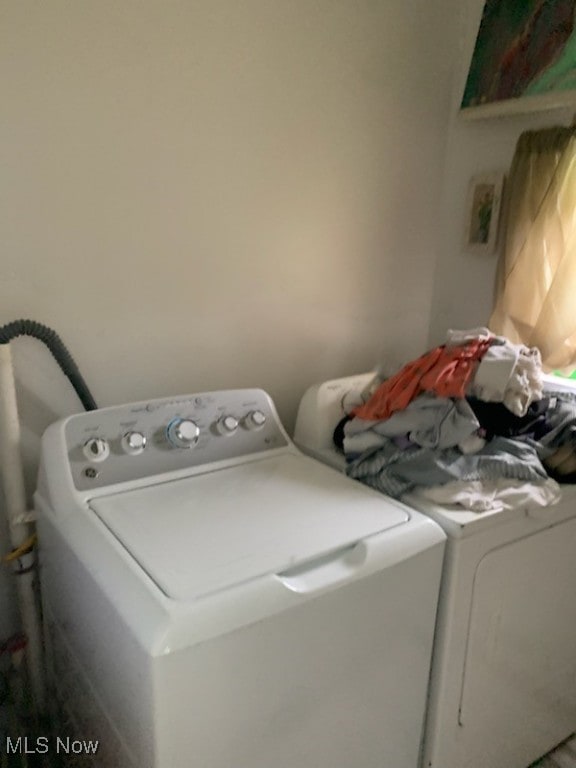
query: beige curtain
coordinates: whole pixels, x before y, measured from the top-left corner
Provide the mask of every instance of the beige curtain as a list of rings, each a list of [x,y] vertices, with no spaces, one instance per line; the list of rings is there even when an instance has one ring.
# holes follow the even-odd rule
[[[540,131],[523,133],[519,139],[509,175],[506,236],[503,251],[497,269],[495,303],[489,326],[495,333],[508,337],[512,342],[539,347],[545,369],[568,372],[576,369],[576,128],[553,128]]]

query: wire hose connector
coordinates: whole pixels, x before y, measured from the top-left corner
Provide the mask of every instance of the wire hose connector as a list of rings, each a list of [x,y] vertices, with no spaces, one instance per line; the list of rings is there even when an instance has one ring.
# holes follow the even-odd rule
[[[30,336],[43,342],[48,348],[63,372],[70,381],[86,411],[97,410],[97,405],[72,356],[56,332],[43,324],[31,320],[23,319],[0,326],[0,344],[7,344],[13,339],[19,336]]]

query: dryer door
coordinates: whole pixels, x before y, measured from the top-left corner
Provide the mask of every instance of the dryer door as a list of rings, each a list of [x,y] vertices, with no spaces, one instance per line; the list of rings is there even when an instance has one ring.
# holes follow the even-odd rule
[[[461,699],[460,720],[468,747],[484,757],[484,768],[516,767],[523,768],[572,733],[576,726],[576,521],[572,519],[491,551],[480,562],[475,577],[469,633]]]

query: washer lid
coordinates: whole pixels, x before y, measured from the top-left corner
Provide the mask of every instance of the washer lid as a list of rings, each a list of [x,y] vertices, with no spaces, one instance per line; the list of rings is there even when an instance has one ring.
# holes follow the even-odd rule
[[[410,515],[405,507],[304,456],[285,454],[204,474],[91,500],[90,506],[163,592],[173,599],[189,600],[212,593],[268,573],[278,573],[339,549],[384,530],[406,523]]]

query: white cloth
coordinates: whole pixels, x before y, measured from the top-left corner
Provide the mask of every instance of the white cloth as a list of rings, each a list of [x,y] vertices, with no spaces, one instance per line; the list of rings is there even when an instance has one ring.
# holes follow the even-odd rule
[[[483,449],[486,444],[486,439],[475,433],[458,443],[459,448],[462,453],[467,455],[476,453]]]
[[[465,510],[479,513],[486,512],[494,512],[522,507],[549,506],[556,504],[561,496],[560,486],[554,480],[550,479],[538,484],[517,480],[511,480],[500,478],[492,481],[453,481],[440,486],[420,487],[411,494],[440,504],[460,507]]]
[[[511,412],[518,416],[525,416],[531,403],[543,398],[543,388],[541,358],[540,351],[536,347],[530,348],[521,345],[518,361],[506,390],[503,403]]]
[[[543,398],[543,385],[541,359],[539,349],[514,344],[502,337],[494,337],[494,343],[486,352],[479,365],[469,389],[469,394],[488,402],[501,402],[513,413],[518,416],[525,416],[531,403]]]
[[[484,327],[475,328],[466,330],[460,330],[448,329],[446,337],[446,346],[457,346],[465,344],[470,341],[475,340],[488,340],[494,337],[489,329]]]
[[[503,402],[512,376],[517,365],[520,354],[520,346],[509,343],[492,345],[486,352],[482,359],[474,376],[471,392],[478,399],[491,402]]]

